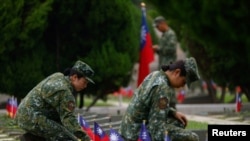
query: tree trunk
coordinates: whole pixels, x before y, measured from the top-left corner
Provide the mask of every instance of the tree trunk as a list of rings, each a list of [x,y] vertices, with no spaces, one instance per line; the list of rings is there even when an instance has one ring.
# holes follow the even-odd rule
[[[248,102],[250,102],[250,95],[249,88],[248,88],[244,86],[242,86],[242,92],[245,93],[245,94],[247,98]]]
[[[92,102],[86,109],[86,111],[89,111],[90,108],[95,105],[95,103],[99,100],[101,96],[99,95],[97,95]]]
[[[212,103],[216,103],[217,101],[216,93],[216,89],[214,87],[212,83],[212,81],[208,80],[206,80],[208,93],[209,95],[212,99]]]
[[[220,98],[220,102],[223,103],[225,98],[226,87],[224,86],[222,86],[222,90]]]
[[[79,108],[83,108],[84,106],[84,94],[82,93],[80,93],[80,100],[79,98],[80,102]]]

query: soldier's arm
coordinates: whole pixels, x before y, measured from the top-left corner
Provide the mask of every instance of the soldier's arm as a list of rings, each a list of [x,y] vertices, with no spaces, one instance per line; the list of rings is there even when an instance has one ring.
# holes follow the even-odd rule
[[[161,121],[165,122],[168,115],[170,111],[169,103],[170,101],[170,94],[172,93],[169,93],[165,90],[167,89],[166,86],[158,86],[151,90],[152,95],[151,106],[152,104],[149,115],[151,115],[150,120],[154,120]]]
[[[165,127],[167,127],[167,121],[169,117],[169,105],[171,93],[165,90],[168,89],[167,86],[158,86],[156,87],[150,91],[151,95],[151,104],[152,106],[150,108],[148,126],[153,139],[158,140],[162,139],[162,138],[164,135]]]
[[[54,108],[55,107],[60,117],[63,126],[79,138],[80,136],[80,138],[85,140],[88,141],[90,140],[86,133],[81,129],[80,125],[77,120],[76,116],[74,113],[74,112],[76,105],[75,99],[74,97],[69,90],[62,90],[55,93],[56,94],[49,96],[51,97],[46,98],[47,102],[51,104]]]

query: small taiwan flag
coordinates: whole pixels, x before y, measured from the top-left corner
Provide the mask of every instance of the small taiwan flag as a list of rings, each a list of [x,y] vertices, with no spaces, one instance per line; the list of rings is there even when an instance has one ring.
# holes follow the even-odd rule
[[[168,131],[166,131],[165,134],[164,141],[171,141],[171,140],[168,134]]]
[[[118,132],[112,128],[110,128],[110,136],[109,134],[110,141],[124,141],[124,140]]]
[[[151,141],[151,138],[149,133],[146,127],[145,122],[144,120],[143,123],[142,123],[140,131],[138,140],[136,141]]]
[[[83,131],[84,130],[93,141],[94,139],[94,134],[89,125],[86,121],[82,116],[78,114],[78,121]]]
[[[94,136],[94,141],[109,141],[109,137],[105,132],[100,126],[98,123],[94,122],[94,132],[95,138]]]
[[[14,118],[16,114],[18,107],[17,99],[13,97],[12,97],[8,99],[6,106],[7,113],[10,118]]]
[[[236,96],[236,110],[235,108],[236,112],[240,112],[241,110],[242,104],[241,97],[239,93],[237,93]]]

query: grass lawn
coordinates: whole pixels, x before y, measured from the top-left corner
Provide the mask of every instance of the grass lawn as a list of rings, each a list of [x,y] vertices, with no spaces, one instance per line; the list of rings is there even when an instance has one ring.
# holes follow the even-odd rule
[[[224,103],[229,103],[233,100],[235,100],[235,95],[234,94],[226,93],[224,101]],[[241,96],[242,103],[248,102],[247,97],[246,98],[245,94]],[[220,98],[220,95],[222,94],[217,94],[217,98]]]
[[[191,129],[194,130],[192,129],[197,130],[199,129],[200,130],[207,130],[208,126],[208,124],[203,122],[190,121],[189,119],[188,124],[186,128],[187,129]]]
[[[95,104],[94,106],[105,106],[103,107],[108,106],[112,106],[112,104],[107,102],[108,101],[98,100]],[[94,98],[88,97],[85,96],[84,99],[84,107],[87,107],[92,103],[93,99]],[[80,101],[78,97],[77,100],[77,105],[80,105]]]

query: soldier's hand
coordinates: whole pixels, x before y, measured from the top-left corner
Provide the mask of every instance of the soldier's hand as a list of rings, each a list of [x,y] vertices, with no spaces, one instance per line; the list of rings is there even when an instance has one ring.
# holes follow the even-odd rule
[[[74,132],[74,134],[78,139],[78,141],[91,141],[89,137],[85,134],[83,132],[77,131],[78,132]]]
[[[187,119],[185,115],[179,112],[176,112],[175,117],[176,118],[184,125],[185,128],[187,125]]]
[[[78,141],[94,141],[92,140],[86,140],[78,139]]]
[[[158,45],[153,45],[152,47],[154,51],[158,51],[159,49]]]

